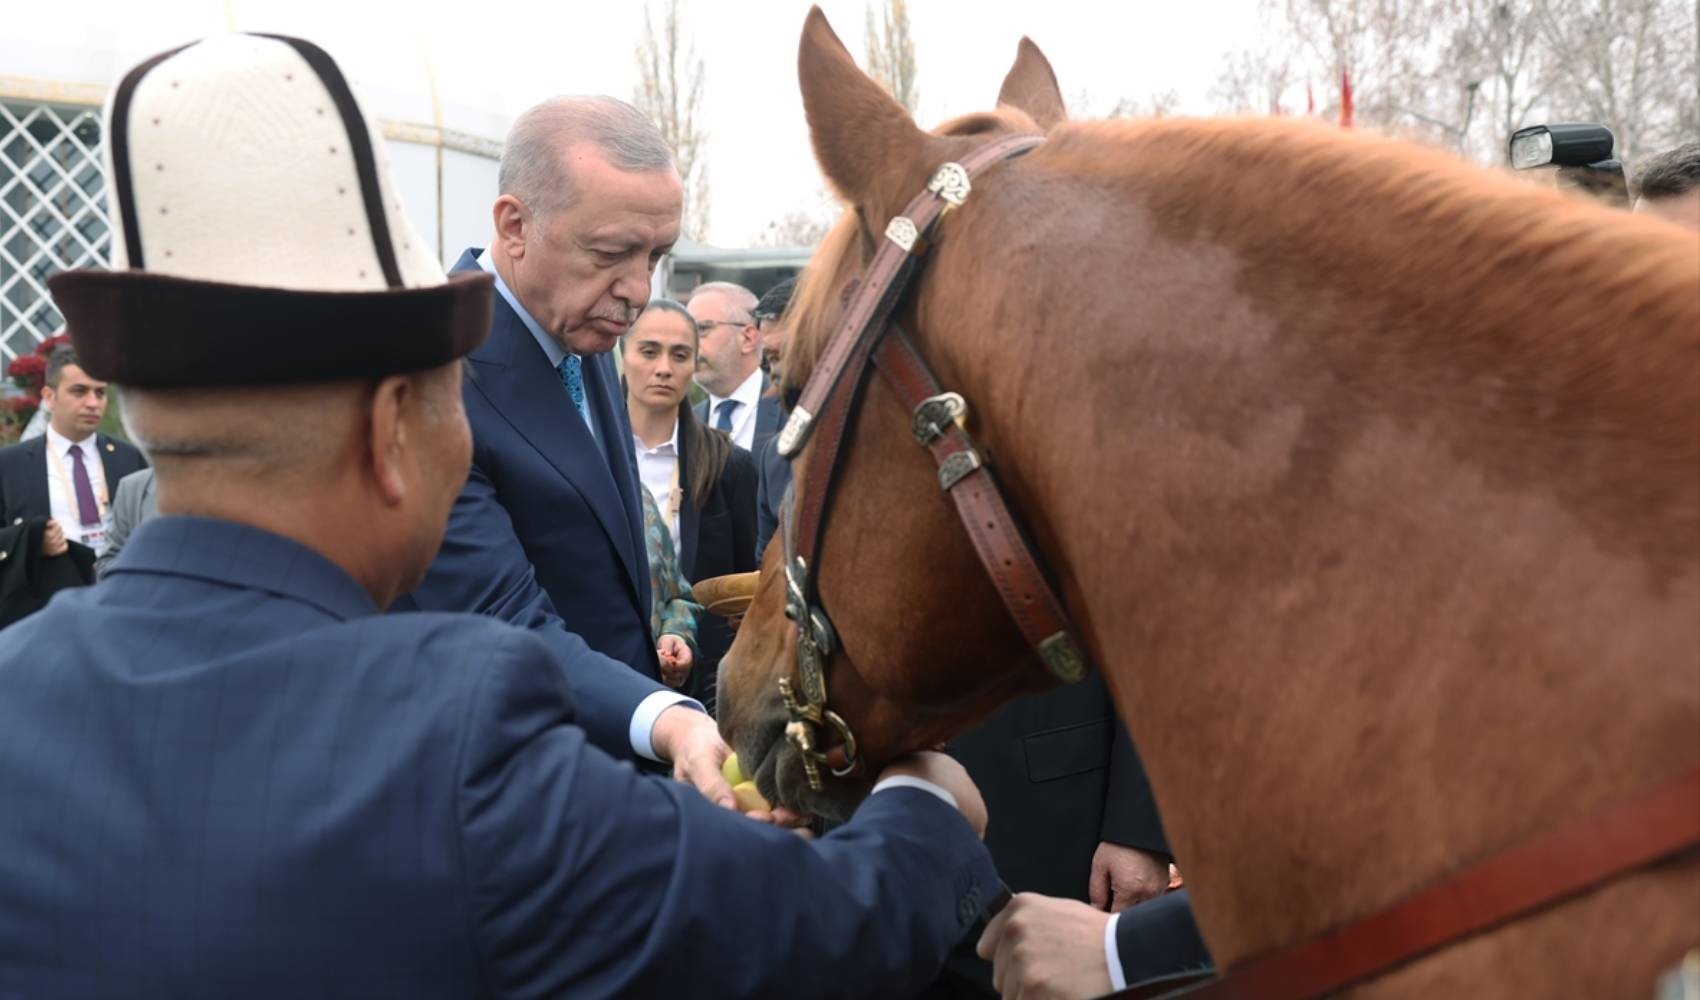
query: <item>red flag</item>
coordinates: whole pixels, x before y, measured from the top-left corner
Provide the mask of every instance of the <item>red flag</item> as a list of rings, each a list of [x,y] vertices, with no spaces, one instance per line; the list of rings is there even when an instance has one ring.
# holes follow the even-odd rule
[[[1352,90],[1349,75],[1349,71],[1343,68],[1342,72],[1341,85],[1340,126],[1348,129],[1353,126],[1354,107]]]
[[[1307,79],[1307,115],[1315,115],[1315,106],[1311,83]]]

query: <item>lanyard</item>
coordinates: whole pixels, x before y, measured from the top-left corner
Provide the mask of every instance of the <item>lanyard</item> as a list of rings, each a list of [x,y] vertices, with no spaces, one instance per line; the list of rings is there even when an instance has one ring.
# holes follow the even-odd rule
[[[66,498],[67,510],[78,511],[80,520],[80,506],[75,495],[73,483],[57,450],[49,440],[47,450]],[[104,523],[108,506],[108,497],[105,480],[103,467],[99,489],[94,491],[97,505],[98,518],[95,522],[82,524],[83,527],[98,527]],[[81,442],[72,446],[81,449]],[[85,458],[85,471],[87,471],[87,462]],[[94,482],[91,475],[91,487]],[[98,453],[95,460],[98,461]]]
[[[679,474],[680,456],[676,454],[671,463],[671,472],[670,483],[663,511],[664,522],[672,533],[677,537],[678,531],[676,522],[677,514],[682,502],[682,494],[679,484]]]

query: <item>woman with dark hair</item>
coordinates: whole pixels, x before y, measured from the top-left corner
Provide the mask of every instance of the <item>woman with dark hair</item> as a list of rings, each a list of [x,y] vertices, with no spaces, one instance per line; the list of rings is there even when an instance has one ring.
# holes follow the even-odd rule
[[[703,425],[693,414],[688,395],[697,360],[697,325],[687,310],[676,301],[660,299],[651,302],[622,339],[622,359],[639,479],[654,499],[662,523],[668,528],[681,572],[688,581],[754,570],[756,472],[750,453],[733,445],[725,433]],[[713,711],[718,664],[731,642],[732,630],[715,616],[699,616],[695,663],[681,688]]]

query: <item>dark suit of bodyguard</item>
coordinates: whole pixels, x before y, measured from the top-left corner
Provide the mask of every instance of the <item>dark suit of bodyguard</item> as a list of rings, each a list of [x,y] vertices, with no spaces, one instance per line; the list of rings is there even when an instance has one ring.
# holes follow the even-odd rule
[[[988,857],[952,801],[979,815],[974,787],[945,758],[919,756],[840,831],[814,844],[713,806],[684,785],[638,774],[586,743],[559,645],[485,616],[379,613],[424,574],[471,457],[457,363],[488,330],[491,279],[444,275],[394,203],[380,146],[331,58],[300,39],[227,34],[155,57],[125,74],[108,99],[109,202],[122,222],[113,271],[56,274],[51,285],[90,373],[125,383],[131,427],[156,464],[160,515],[140,526],[101,586],[65,593],[0,638],[0,996],[523,997],[893,995],[928,974],[997,886]],[[205,196],[197,211],[159,212],[188,190]],[[326,197],[341,182],[356,196]]]

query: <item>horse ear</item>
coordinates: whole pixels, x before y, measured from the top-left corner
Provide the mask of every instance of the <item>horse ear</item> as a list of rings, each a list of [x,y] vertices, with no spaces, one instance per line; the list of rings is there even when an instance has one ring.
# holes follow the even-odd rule
[[[1004,81],[998,97],[998,104],[1013,107],[1025,112],[1046,132],[1068,119],[1066,109],[1052,66],[1037,45],[1024,36],[1019,43],[1016,59]]]
[[[824,175],[847,201],[869,211],[870,217],[883,219],[885,212],[901,209],[887,202],[911,186],[912,174],[924,169],[915,165],[928,137],[916,126],[907,111],[858,67],[817,6],[811,9],[803,30],[799,52],[799,73],[803,102],[816,156]]]

